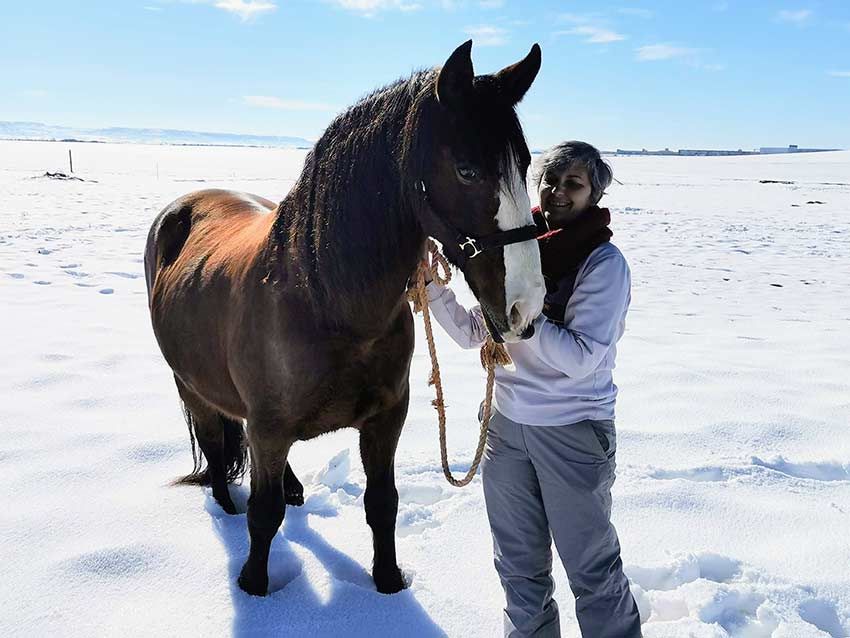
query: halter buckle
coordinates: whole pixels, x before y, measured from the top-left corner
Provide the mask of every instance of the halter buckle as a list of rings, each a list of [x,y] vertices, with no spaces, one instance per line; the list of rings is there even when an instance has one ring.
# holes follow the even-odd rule
[[[467,236],[466,241],[458,244],[462,252],[466,255],[469,260],[484,252],[479,248],[476,240],[472,238]],[[472,254],[468,254],[465,247],[469,247],[473,250]]]

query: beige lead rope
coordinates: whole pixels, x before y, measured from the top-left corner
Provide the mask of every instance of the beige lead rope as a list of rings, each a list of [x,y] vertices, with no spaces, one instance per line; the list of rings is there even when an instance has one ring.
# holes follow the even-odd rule
[[[414,303],[414,312],[422,312],[432,367],[429,384],[435,386],[436,398],[432,402],[438,413],[440,454],[443,472],[448,482],[457,487],[462,487],[470,483],[476,473],[481,460],[486,442],[488,425],[491,415],[491,405],[496,365],[508,365],[512,361],[503,345],[495,343],[489,335],[481,350],[481,364],[487,372],[486,389],[478,445],[470,468],[465,476],[459,480],[452,475],[447,458],[445,407],[439,366],[432,331],[425,279],[425,269],[429,271],[434,281],[443,286],[448,284],[451,278],[451,273],[447,262],[433,241],[429,239],[427,247],[430,257],[430,265],[420,264],[415,274],[415,282],[408,292],[408,298]],[[440,268],[444,274],[440,275]]]

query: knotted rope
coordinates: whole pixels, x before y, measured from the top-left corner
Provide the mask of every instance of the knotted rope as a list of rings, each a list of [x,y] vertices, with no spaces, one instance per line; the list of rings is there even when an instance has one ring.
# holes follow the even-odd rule
[[[448,263],[434,242],[428,239],[427,250],[430,257],[427,264],[422,261],[414,275],[413,285],[408,289],[408,299],[413,302],[413,312],[422,312],[432,368],[428,383],[435,386],[436,398],[431,402],[438,414],[440,454],[443,472],[448,482],[457,487],[462,487],[471,482],[480,464],[486,442],[488,425],[491,415],[491,407],[496,365],[506,366],[512,363],[510,357],[502,344],[496,344],[489,335],[480,352],[481,365],[487,372],[486,388],[478,443],[471,467],[462,479],[456,479],[449,468],[446,439],[446,416],[440,372],[433,335],[426,288],[425,275],[427,270],[435,282],[442,286],[447,285],[452,278]]]

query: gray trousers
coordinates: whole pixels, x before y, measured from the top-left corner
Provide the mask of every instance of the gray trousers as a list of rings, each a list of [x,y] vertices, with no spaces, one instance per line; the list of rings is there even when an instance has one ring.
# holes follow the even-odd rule
[[[554,589],[551,546],[553,540],[567,573],[570,586],[576,599],[576,615],[584,638],[633,638],[641,636],[640,617],[623,571],[618,538],[610,519],[611,507],[611,487],[614,481],[616,438],[613,421],[584,421],[570,425],[546,427],[518,424],[495,411],[490,421],[488,440],[482,468],[484,495],[494,543],[495,566],[506,595],[504,618],[505,636],[511,638],[530,637],[547,638],[560,636],[558,608],[552,597]]]

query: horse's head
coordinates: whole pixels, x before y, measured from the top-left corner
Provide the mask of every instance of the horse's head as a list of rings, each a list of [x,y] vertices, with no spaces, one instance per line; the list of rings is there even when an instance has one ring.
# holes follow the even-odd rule
[[[535,44],[525,59],[492,75],[474,76],[470,40],[454,51],[435,78],[433,86],[420,95],[416,118],[408,121],[408,153],[410,161],[406,170],[413,170],[414,187],[420,203],[418,217],[427,234],[441,242],[447,258],[463,271],[466,279],[481,305],[494,339],[514,342],[530,334],[529,325],[542,309],[545,290],[525,179],[530,160],[530,154],[514,108],[527,91],[539,70],[541,61],[540,47]]]

